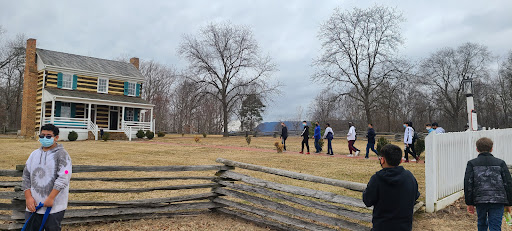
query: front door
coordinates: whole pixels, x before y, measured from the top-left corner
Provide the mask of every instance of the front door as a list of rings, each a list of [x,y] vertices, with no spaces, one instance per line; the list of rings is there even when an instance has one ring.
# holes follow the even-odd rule
[[[118,111],[110,111],[110,117],[109,126],[109,130],[118,130],[119,113]]]

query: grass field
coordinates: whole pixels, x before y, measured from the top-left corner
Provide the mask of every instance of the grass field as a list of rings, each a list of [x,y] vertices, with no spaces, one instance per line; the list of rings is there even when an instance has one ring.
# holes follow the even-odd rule
[[[225,138],[218,136],[201,137],[200,143],[195,143],[194,136],[168,135],[166,137],[140,142],[114,141],[105,142],[99,141],[62,142],[71,157],[74,165],[136,165],[140,166],[175,165],[206,165],[215,164],[215,160],[220,157],[237,161],[283,169],[337,179],[366,183],[373,174],[381,168],[377,159],[346,158],[340,156],[348,154],[347,143],[345,139],[334,139],[333,148],[336,157],[330,157],[323,155],[300,155],[300,137],[290,137],[287,142],[288,153],[275,153],[273,144],[280,139],[269,137],[253,137],[249,147],[243,137],[233,137]],[[68,226],[64,230],[265,230],[251,224],[230,217],[218,215],[204,216],[198,217],[172,218],[143,221],[118,222],[80,226]],[[476,216],[466,216],[460,206],[452,208],[450,216],[433,215],[420,213],[415,216],[414,230],[461,230],[465,228],[471,230],[476,228]],[[39,147],[37,141],[4,138],[0,140],[3,151],[0,169],[14,169],[16,164],[24,164],[31,151]],[[184,192],[174,192],[156,191],[156,192],[120,195],[116,194],[87,194],[73,195],[71,200],[125,200],[146,197],[163,197],[176,196]],[[362,194],[332,186],[314,185],[299,181],[266,174],[259,174],[252,172],[253,176],[289,184],[333,192],[354,197],[360,198]],[[117,187],[121,188],[134,187],[144,187],[175,184],[185,184],[178,181],[169,182],[163,182],[134,183],[72,182],[71,187],[78,188],[85,186],[90,187]],[[412,172],[418,180],[421,194],[420,200],[424,200],[424,164],[404,163],[404,167]],[[120,172],[105,177],[125,177],[134,173]],[[81,173],[72,176],[100,176],[100,173]],[[363,150],[365,143],[357,141],[355,146]],[[157,173],[140,173],[138,176],[150,176]],[[180,173],[162,173],[176,176]],[[212,175],[211,171],[199,174]],[[461,217],[465,219],[451,219],[451,217]],[[192,192],[206,192],[197,189]],[[189,180],[185,183],[195,183]]]

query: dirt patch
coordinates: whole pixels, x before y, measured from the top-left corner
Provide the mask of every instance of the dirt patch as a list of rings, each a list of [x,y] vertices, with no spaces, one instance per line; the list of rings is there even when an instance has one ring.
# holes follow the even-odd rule
[[[468,231],[477,229],[477,218],[476,214],[469,214],[466,209],[466,204],[464,203],[464,199],[459,199],[453,204],[442,210],[435,213],[430,213],[420,212],[415,215],[413,225],[413,230],[438,231],[464,230]],[[506,224],[503,218],[502,230],[512,231],[512,228]]]
[[[63,226],[63,230],[76,231],[101,231],[105,230],[128,231],[132,230],[149,231],[159,230],[160,231],[179,231],[183,230],[192,231],[214,231],[218,230],[233,231],[265,231],[271,229],[260,227],[241,219],[236,218],[232,216],[221,214],[209,213],[195,216],[183,216],[171,218],[153,219],[137,220],[117,222],[92,224],[76,226]]]

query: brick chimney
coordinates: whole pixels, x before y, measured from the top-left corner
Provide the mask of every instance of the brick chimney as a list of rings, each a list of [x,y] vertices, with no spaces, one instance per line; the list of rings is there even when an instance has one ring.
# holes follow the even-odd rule
[[[26,58],[24,74],[24,83],[23,90],[22,107],[21,130],[21,136],[24,136],[26,138],[34,138],[36,130],[36,115],[37,79],[38,77],[37,72],[36,49],[36,39],[31,38],[27,40],[26,51]]]
[[[133,57],[130,59],[130,63],[134,65],[138,70],[139,68],[139,58],[135,57]]]

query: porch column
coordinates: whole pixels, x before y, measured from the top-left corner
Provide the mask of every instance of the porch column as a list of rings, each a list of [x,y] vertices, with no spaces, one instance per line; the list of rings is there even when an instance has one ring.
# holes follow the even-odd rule
[[[121,127],[123,129],[124,129],[125,123],[125,119],[124,121],[125,115],[125,106],[123,106],[122,109],[122,115],[121,122],[122,120]]]
[[[88,120],[88,121],[92,122],[91,117],[91,113],[92,105],[90,102],[88,105],[88,118],[87,116]]]
[[[40,125],[40,128],[44,125],[45,121],[44,123],[45,119],[46,103],[44,102],[42,102],[41,107]]]
[[[52,99],[52,103],[51,114],[51,123],[54,124],[55,110],[55,99]]]
[[[154,132],[154,128],[153,117],[153,108],[151,108],[151,114],[150,112],[151,120],[150,118],[151,125],[151,129],[149,129],[153,132]]]

